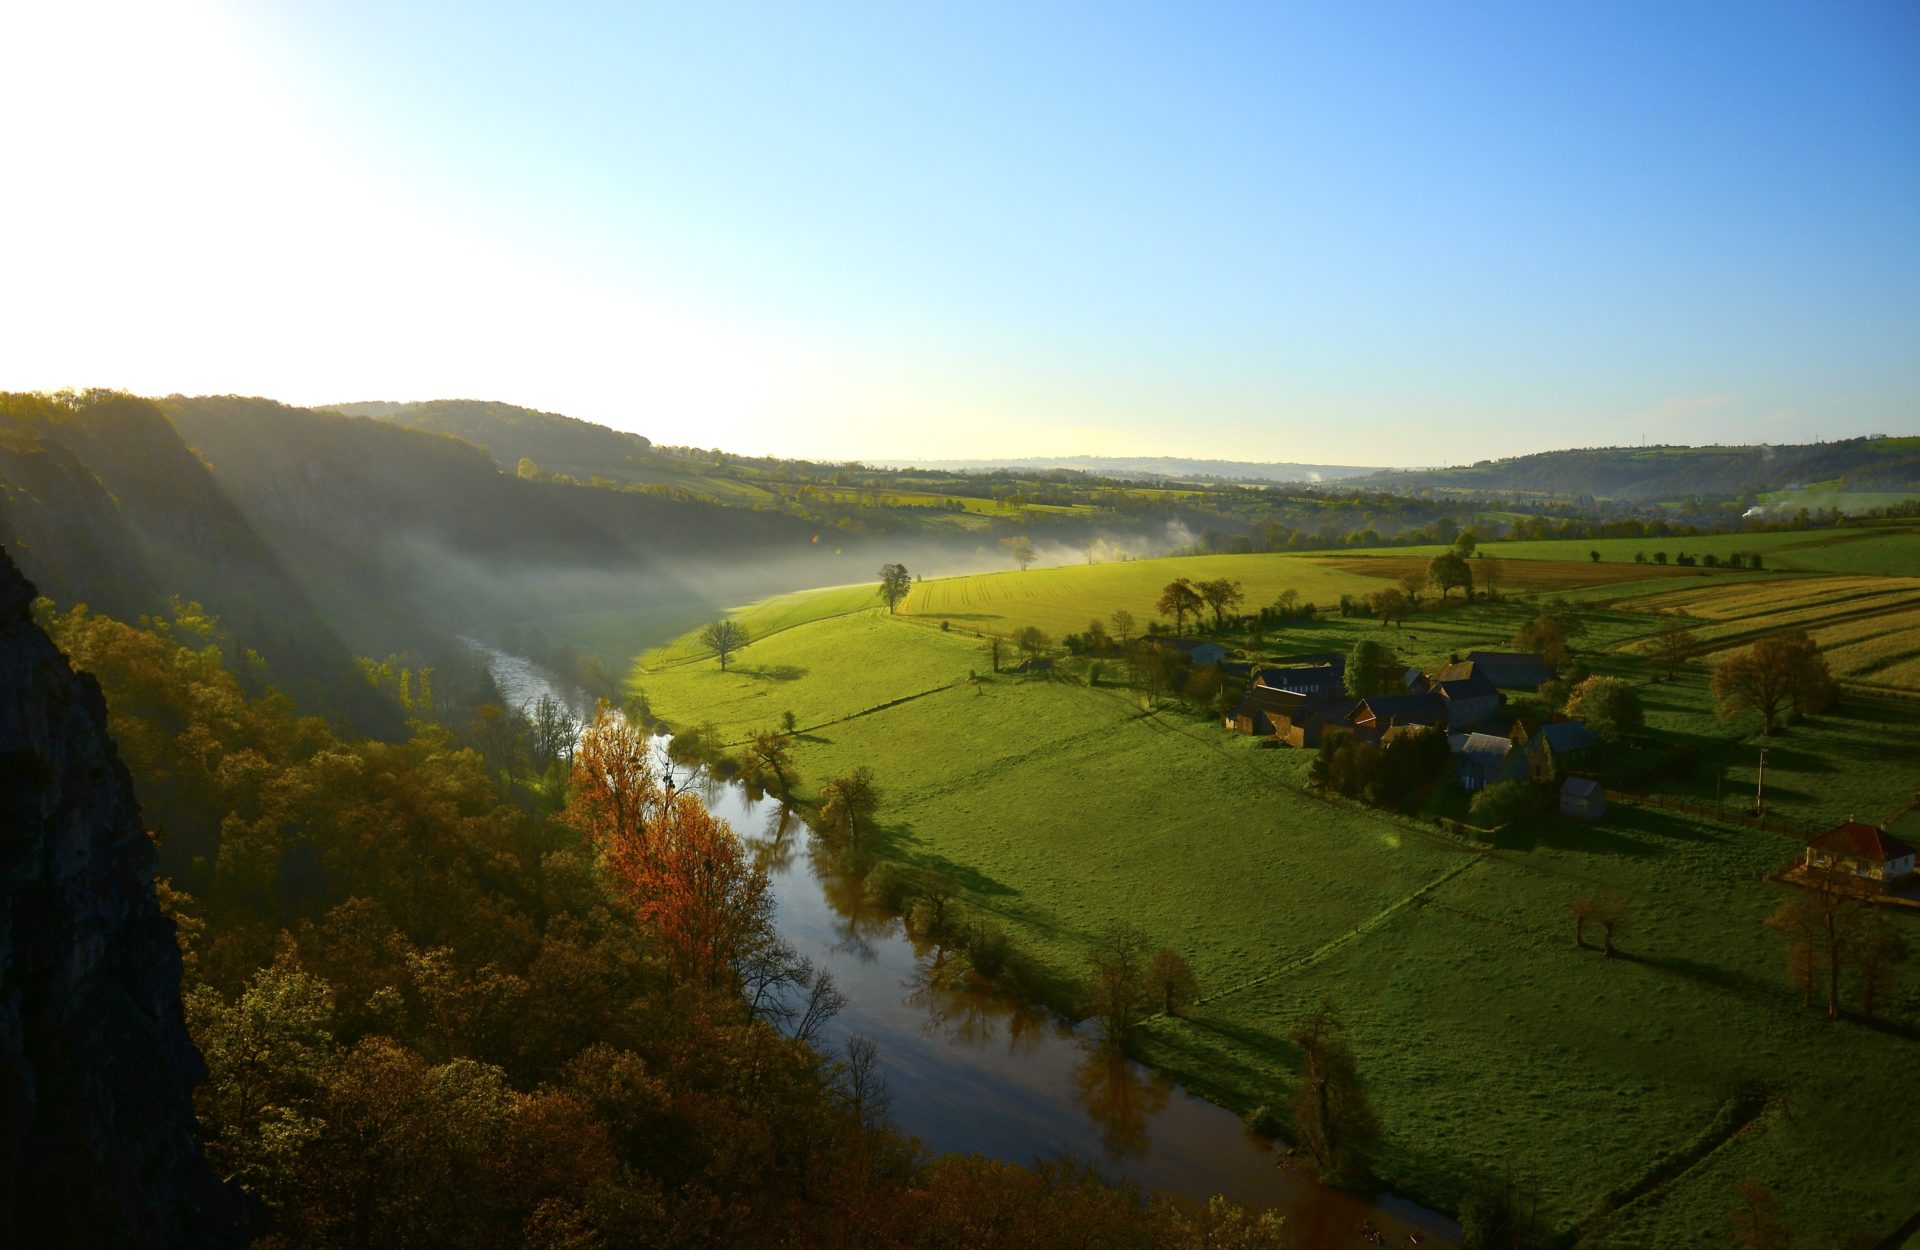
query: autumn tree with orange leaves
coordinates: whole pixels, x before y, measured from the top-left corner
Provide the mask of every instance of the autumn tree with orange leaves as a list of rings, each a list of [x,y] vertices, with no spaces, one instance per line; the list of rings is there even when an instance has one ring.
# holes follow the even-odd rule
[[[773,900],[766,868],[752,861],[730,828],[712,816],[697,796],[661,785],[649,743],[641,731],[603,705],[582,737],[572,773],[567,821],[591,835],[611,876],[680,979],[716,989],[739,987],[756,961],[776,940],[772,927]]]

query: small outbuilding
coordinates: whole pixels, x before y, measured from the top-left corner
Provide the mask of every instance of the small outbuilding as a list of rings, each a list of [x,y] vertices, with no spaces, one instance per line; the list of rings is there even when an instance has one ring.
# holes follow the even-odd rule
[[[1560,792],[1560,810],[1562,815],[1589,821],[1598,820],[1604,816],[1606,808],[1604,788],[1596,781],[1584,778],[1569,777],[1563,782]]]

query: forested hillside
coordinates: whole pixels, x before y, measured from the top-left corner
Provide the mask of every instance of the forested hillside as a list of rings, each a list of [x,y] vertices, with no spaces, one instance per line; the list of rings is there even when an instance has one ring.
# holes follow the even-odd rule
[[[1642,501],[1680,500],[1690,496],[1745,497],[1807,484],[1833,482],[1846,491],[1920,491],[1920,437],[1853,439],[1810,445],[1605,448],[1556,451],[1480,462],[1465,467],[1381,474],[1364,480],[1367,485],[1396,489],[1430,489],[1537,494]]]
[[[568,785],[565,757],[510,730],[498,715],[452,725],[417,720],[409,742],[376,742],[336,732],[279,697],[250,697],[215,648],[183,646],[174,635],[72,610],[42,618],[73,664],[96,674],[160,855],[159,901],[179,927],[180,969],[187,1025],[208,1069],[194,1101],[214,1169],[265,1203],[283,1247],[440,1245],[558,1250],[604,1246],[887,1247],[1084,1245],[1279,1250],[1281,1222],[1227,1206],[1141,1199],[1067,1163],[1033,1169],[976,1158],[929,1158],[885,1122],[886,1093],[868,1050],[826,1054],[812,1047],[838,998],[771,929],[766,873],[689,790],[663,789],[637,731],[605,719],[585,735]],[[162,1075],[146,1068],[111,1075],[135,1085]],[[171,984],[155,1014],[180,1019]]]
[[[215,606],[240,648],[280,659],[280,679],[312,706],[375,731],[398,730],[398,718],[356,676],[350,649],[335,628],[338,617],[323,610],[236,503],[230,489],[187,447],[165,415],[150,401],[106,391],[79,396],[0,394],[0,540],[47,596],[63,604],[83,602],[124,619],[165,612],[176,598]]]
[[[373,418],[424,431],[458,436],[487,449],[499,466],[512,473],[524,457],[546,471],[569,474],[585,480],[595,474],[619,477],[621,469],[632,467],[651,445],[647,438],[567,416],[492,401],[470,400],[436,400],[406,404],[375,402],[326,405],[324,410]]]

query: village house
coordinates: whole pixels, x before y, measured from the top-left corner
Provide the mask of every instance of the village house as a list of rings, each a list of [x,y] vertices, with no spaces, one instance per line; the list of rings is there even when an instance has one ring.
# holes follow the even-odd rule
[[[1543,685],[1555,679],[1555,670],[1538,656],[1528,653],[1471,651],[1464,662],[1472,666],[1471,673],[1484,677],[1498,688],[1536,691]]]
[[[1321,699],[1338,697],[1345,693],[1344,678],[1344,666],[1318,665],[1277,668],[1260,668],[1255,674],[1255,681],[1258,685]]]
[[[1456,728],[1477,723],[1495,715],[1504,704],[1506,698],[1485,677],[1476,675],[1466,678],[1442,681],[1428,685],[1428,692],[1437,695],[1446,701],[1448,724]]]
[[[1265,736],[1276,732],[1276,720],[1289,718],[1303,711],[1307,703],[1306,697],[1296,692],[1256,685],[1249,688],[1240,703],[1222,719],[1226,727],[1242,734]]]
[[[1447,703],[1439,696],[1428,692],[1402,695],[1377,696],[1365,699],[1355,706],[1347,720],[1356,727],[1382,732],[1397,725],[1422,725],[1443,728],[1447,726]]]
[[[1560,792],[1560,810],[1562,815],[1588,821],[1600,820],[1605,815],[1606,805],[1604,788],[1596,781],[1584,778],[1568,777],[1562,784]]]
[[[1863,822],[1849,820],[1827,834],[1809,842],[1804,863],[1807,868],[1845,872],[1886,887],[1902,884],[1915,873],[1916,848],[1880,828]]]
[[[1225,647],[1218,643],[1209,641],[1156,635],[1140,640],[1145,644],[1153,644],[1168,648],[1182,655],[1196,667],[1221,664],[1226,658],[1227,653]]]
[[[1543,773],[1557,765],[1561,767],[1585,759],[1598,746],[1598,740],[1583,720],[1564,720],[1541,724],[1523,719],[1514,723],[1509,735],[1517,746],[1526,752],[1536,772]]]
[[[1449,734],[1449,745],[1453,752],[1456,779],[1465,791],[1476,791],[1501,781],[1525,779],[1528,775],[1527,761],[1523,753],[1515,750],[1511,740],[1500,736],[1475,732]]]

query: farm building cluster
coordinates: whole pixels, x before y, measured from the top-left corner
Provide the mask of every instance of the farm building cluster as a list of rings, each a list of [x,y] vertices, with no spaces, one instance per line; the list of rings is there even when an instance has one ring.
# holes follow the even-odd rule
[[[1295,656],[1268,666],[1229,662],[1216,643],[1190,643],[1180,648],[1194,665],[1217,664],[1228,678],[1247,683],[1244,698],[1222,718],[1226,727],[1240,733],[1273,739],[1296,748],[1317,748],[1330,732],[1348,733],[1363,741],[1380,741],[1393,727],[1426,726],[1447,733],[1457,783],[1470,793],[1505,780],[1519,780],[1580,761],[1598,745],[1595,736],[1581,720],[1504,720],[1508,691],[1534,692],[1557,677],[1551,665],[1529,653],[1474,651],[1428,672],[1409,667],[1401,677],[1402,692],[1355,699],[1346,692],[1346,657],[1336,652]],[[1605,796],[1596,782],[1568,777],[1559,793],[1562,813],[1591,821],[1605,814]]]

